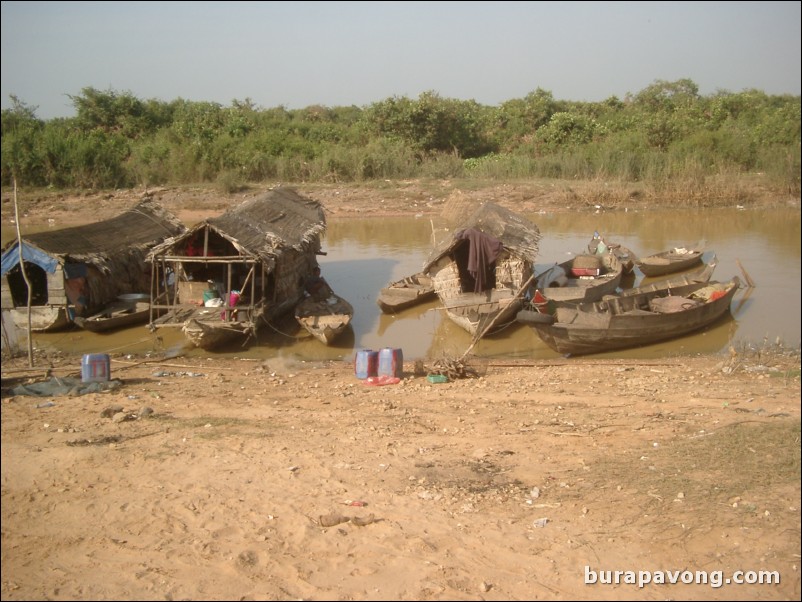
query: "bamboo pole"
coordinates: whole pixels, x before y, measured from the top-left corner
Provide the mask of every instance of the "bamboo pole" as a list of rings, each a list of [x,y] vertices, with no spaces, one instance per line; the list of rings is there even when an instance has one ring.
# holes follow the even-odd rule
[[[499,311],[484,329],[480,331],[460,358],[461,361],[466,357],[479,341],[496,323],[503,312]],[[525,283],[524,283],[510,301],[510,303],[514,302],[528,287],[532,281],[537,277],[533,269],[532,273]]]
[[[34,361],[32,343],[32,318],[31,314],[32,308],[32,287],[25,268],[22,250],[22,244],[17,194],[17,185],[16,178],[14,178],[14,199],[15,221],[17,240],[17,244],[20,269],[27,288],[27,347],[29,366],[34,368]]]

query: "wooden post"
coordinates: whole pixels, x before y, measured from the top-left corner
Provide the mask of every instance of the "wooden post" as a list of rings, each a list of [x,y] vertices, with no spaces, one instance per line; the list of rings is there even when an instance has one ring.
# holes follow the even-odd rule
[[[755,283],[754,282],[744,268],[739,259],[736,259],[736,262],[743,274],[747,283],[750,288],[754,288],[755,287]]]
[[[32,344],[32,320],[31,316],[32,298],[32,287],[26,271],[22,251],[22,244],[17,195],[17,187],[16,178],[14,178],[14,199],[15,219],[19,261],[20,269],[27,288],[27,346],[29,367],[34,367],[34,362]]]

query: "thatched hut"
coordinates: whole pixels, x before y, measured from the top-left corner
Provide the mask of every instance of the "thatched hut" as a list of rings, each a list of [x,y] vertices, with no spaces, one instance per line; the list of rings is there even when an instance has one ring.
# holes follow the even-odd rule
[[[321,240],[326,228],[325,214],[321,204],[288,188],[277,188],[244,203],[215,218],[206,219],[180,235],[154,248],[148,258],[154,265],[151,287],[152,327],[181,327],[192,342],[207,349],[218,347],[232,339],[253,336],[261,323],[269,322],[293,308],[303,296],[303,282],[317,264],[317,255],[321,253]]]
[[[493,203],[488,202],[481,205],[453,231],[453,235],[447,238],[433,249],[423,271],[432,277],[435,290],[449,317],[476,338],[512,322],[521,304],[521,294],[533,275],[540,237],[538,226],[522,216]]]
[[[149,251],[157,244],[184,231],[185,227],[176,217],[152,200],[147,199],[114,218],[90,224],[24,235],[21,241],[14,240],[7,244],[2,253],[2,306],[4,313],[8,312],[19,327],[28,328],[28,280],[31,290],[31,331],[56,330],[70,325],[74,317],[88,315],[115,301],[120,294],[147,293],[150,286],[150,266],[145,260]],[[20,250],[24,265],[20,266]]]

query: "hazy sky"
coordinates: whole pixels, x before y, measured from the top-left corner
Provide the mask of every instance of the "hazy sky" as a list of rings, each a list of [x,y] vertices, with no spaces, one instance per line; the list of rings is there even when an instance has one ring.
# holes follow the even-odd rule
[[[542,88],[559,100],[596,101],[638,92],[658,80],[692,79],[704,96],[722,90],[737,92],[752,88],[771,94],[801,95],[800,2],[187,2],[38,2],[2,1],[2,109],[11,107],[10,94],[34,108],[41,119],[75,115],[69,96],[78,96],[85,87],[131,94],[140,99],[208,101],[230,106],[233,100],[251,99],[257,107],[363,106],[395,96],[415,98],[429,89],[444,97],[495,105]]]

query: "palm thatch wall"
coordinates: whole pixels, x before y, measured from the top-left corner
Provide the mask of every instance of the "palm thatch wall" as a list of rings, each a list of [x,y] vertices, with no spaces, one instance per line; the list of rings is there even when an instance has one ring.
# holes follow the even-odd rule
[[[540,231],[536,225],[524,217],[494,203],[487,202],[482,204],[471,214],[454,228],[452,235],[441,242],[431,252],[423,270],[432,276],[435,289],[442,301],[448,304],[458,297],[470,292],[467,282],[467,241],[456,236],[461,231],[470,228],[478,230],[500,241],[504,246],[495,263],[493,287],[497,290],[518,290],[532,274],[539,247]]]
[[[24,235],[22,239],[22,250],[27,274],[32,281],[37,305],[64,306],[68,304],[66,290],[69,277],[76,272],[82,274],[88,299],[87,312],[98,310],[121,294],[147,292],[150,284],[150,267],[145,260],[148,253],[155,245],[186,230],[185,226],[171,213],[154,201],[146,199],[112,219],[84,225]],[[4,308],[27,305],[27,289],[19,267],[19,243],[15,239],[3,249],[2,303]]]

